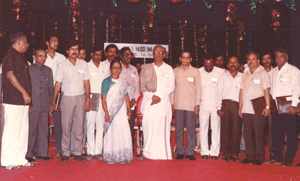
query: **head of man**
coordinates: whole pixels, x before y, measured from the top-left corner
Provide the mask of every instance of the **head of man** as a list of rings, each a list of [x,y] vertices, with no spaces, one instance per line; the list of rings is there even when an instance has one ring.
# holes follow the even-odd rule
[[[157,62],[162,62],[164,57],[165,57],[166,49],[160,45],[156,45],[153,49],[153,53],[154,61]]]
[[[276,49],[275,54],[275,61],[278,66],[279,69],[281,69],[283,65],[285,65],[286,62],[288,62],[288,51],[284,49],[281,48],[277,48],[279,49]]]
[[[212,72],[212,71],[214,67],[214,61],[213,56],[209,55],[207,55],[206,57],[205,55],[204,62],[204,69],[207,70],[205,71],[209,73]]]
[[[101,46],[94,46],[93,48],[92,46],[91,56],[93,61],[98,62],[100,62],[102,60],[103,54],[103,47]]]
[[[225,63],[225,59],[223,54],[219,53],[218,53],[215,58],[215,66],[219,67],[220,68],[224,68]]]
[[[59,41],[57,35],[53,34],[51,34],[47,37],[46,42],[46,44],[48,48],[48,50],[52,50],[55,51],[57,50]]]
[[[117,46],[115,44],[112,44],[108,45],[105,49],[105,55],[107,58],[107,59],[110,63],[114,60],[115,60],[119,52],[117,51],[119,51]]]
[[[266,50],[267,51],[263,51],[262,55],[261,53],[262,57],[261,55],[262,62],[262,65],[265,67],[271,67],[273,60],[272,59],[271,52],[270,52]]]
[[[81,48],[79,52],[78,58],[82,60],[85,60],[86,58],[86,50],[82,48]]]
[[[120,55],[121,61],[123,65],[128,65],[130,64],[133,57],[133,53],[132,53],[130,48],[128,47],[123,47],[120,51]]]
[[[247,52],[246,56],[246,60],[249,67],[250,71],[252,70],[256,70],[256,69],[259,65],[260,61],[259,56],[259,54],[251,50]]]
[[[27,39],[24,33],[20,32],[17,32],[10,36],[10,41],[12,45],[12,47],[20,53],[25,53],[27,50],[29,46],[28,41],[27,43]]]
[[[117,60],[113,60],[110,65],[110,69],[112,77],[116,77],[118,78],[122,70],[122,68],[121,63]]]
[[[238,70],[240,66],[239,61],[237,57],[238,56],[230,56],[228,60],[228,62],[227,66],[230,72],[233,72],[238,71]]]
[[[190,64],[192,61],[191,51],[187,50],[183,50],[181,53],[181,57],[180,55],[179,60],[180,61],[182,66],[185,67],[190,66]]]
[[[66,46],[66,51],[68,55],[68,58],[71,59],[76,59],[78,57],[79,51],[79,42],[75,41],[69,41]]]
[[[45,50],[41,48],[38,48],[34,50],[33,53],[33,57],[36,63],[40,65],[44,65],[45,62],[47,58],[47,54]]]

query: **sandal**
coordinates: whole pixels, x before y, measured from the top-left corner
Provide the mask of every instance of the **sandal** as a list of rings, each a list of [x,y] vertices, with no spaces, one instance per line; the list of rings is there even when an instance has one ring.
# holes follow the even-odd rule
[[[2,166],[0,167],[8,170],[18,170],[21,168],[18,166],[8,165],[10,166]]]
[[[33,163],[28,162],[22,165],[19,166],[29,167],[32,167],[36,165]]]

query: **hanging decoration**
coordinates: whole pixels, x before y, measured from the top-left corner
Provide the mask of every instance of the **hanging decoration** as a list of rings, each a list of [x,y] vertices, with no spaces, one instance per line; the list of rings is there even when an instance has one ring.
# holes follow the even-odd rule
[[[289,6],[287,2],[286,4],[286,0],[283,0],[283,4],[289,8],[295,11],[296,11],[296,0],[290,0],[290,4]],[[280,1],[281,1],[282,0],[280,0]]]
[[[140,0],[127,0],[132,3],[136,3],[140,2]]]
[[[70,5],[70,9],[69,13],[71,16],[72,26],[74,31],[73,32],[73,38],[74,36],[75,40],[78,40],[79,38],[79,34],[78,30],[79,32],[80,20],[80,14],[79,7],[80,5],[79,0],[71,0]]]
[[[117,1],[116,0],[112,0],[113,4],[113,8],[114,6],[116,9],[117,5]]]
[[[278,9],[273,9],[272,12],[272,25],[274,28],[274,30],[277,34],[278,28],[280,25],[280,13]]]
[[[208,0],[203,0],[204,3],[207,9],[211,10],[212,9],[212,5],[211,5],[206,1]]]
[[[205,25],[204,28],[204,36],[205,34],[204,39],[204,51],[206,56],[207,52],[207,25]]]
[[[196,67],[198,67],[198,50],[197,35],[197,29],[195,24],[193,25],[194,29],[194,39],[195,53]]]
[[[132,40],[132,43],[134,43],[134,38],[135,40],[134,33],[134,21],[132,21],[131,28],[131,32],[132,38],[131,36]]]
[[[110,17],[109,24],[109,33],[110,37],[114,39],[116,35],[116,30],[118,25],[117,21],[118,21],[115,14],[112,14],[108,17]]]
[[[171,54],[172,50],[172,46],[170,45],[172,45],[171,38],[171,22],[169,22],[168,25],[168,33],[169,41],[168,39],[169,43],[169,55],[170,65],[172,65],[172,52]]]
[[[31,38],[32,50],[36,49],[35,48],[35,38],[36,32],[35,32],[37,28],[38,23],[37,20],[38,20],[37,15],[35,12],[31,11],[29,11],[29,12],[26,19],[27,21],[27,27],[30,31]]]
[[[15,16],[16,16],[16,19],[17,21],[20,20],[20,15],[23,9],[23,1],[19,0],[13,0],[14,7],[13,11]]]
[[[106,19],[106,42],[108,42],[109,26],[108,28],[109,25],[109,22],[108,21],[110,20]]]
[[[95,44],[95,27],[96,23],[95,19],[93,19],[92,26],[92,48]],[[107,41],[106,40],[106,42],[107,42]]]
[[[198,41],[200,42],[200,46],[201,48],[205,48],[205,29],[203,28],[201,28],[199,32],[199,37]]]
[[[239,18],[237,22],[238,28],[238,37],[240,41],[244,40],[244,36],[243,38],[244,32],[244,22],[242,18]]]
[[[122,22],[123,21],[119,20],[119,43],[123,42],[122,41]]]
[[[184,18],[183,18],[179,21],[180,25],[179,27],[180,29],[181,45],[181,50],[184,50],[184,41],[186,33],[187,20]]]
[[[173,3],[179,3],[183,1],[184,0],[169,0]]]
[[[84,22],[82,17],[81,22],[81,42],[80,40],[81,44],[81,47],[83,47],[83,41],[84,27]]]
[[[57,23],[58,19],[56,17],[55,19],[55,35],[57,35],[57,29],[58,21]]]
[[[155,23],[156,20],[155,17],[156,12],[154,7],[153,2],[156,0],[152,0],[152,3],[149,3],[147,6],[147,22],[149,27],[152,28],[154,23]],[[155,2],[155,6],[156,8],[156,4]]]
[[[143,23],[143,27],[142,25],[143,31],[142,35],[143,39],[143,43],[147,43],[149,40],[149,32],[146,30],[148,30],[148,26],[145,22],[144,20]]]
[[[228,16],[226,17],[226,21],[230,21],[228,22],[232,25],[234,25],[237,19],[236,15],[237,11],[237,9],[235,5],[231,3],[228,5],[228,9],[227,7]]]
[[[152,1],[152,11],[155,11],[156,9],[156,0],[150,0],[151,3]]]
[[[225,42],[226,50],[226,60],[228,58],[229,44],[229,38],[228,25],[226,27],[226,44]]]

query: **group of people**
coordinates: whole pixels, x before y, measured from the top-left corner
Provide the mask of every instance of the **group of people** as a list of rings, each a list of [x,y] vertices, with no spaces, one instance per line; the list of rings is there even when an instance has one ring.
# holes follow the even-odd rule
[[[65,48],[68,58],[57,52],[59,40],[57,36],[51,34],[46,40],[47,50],[36,48],[33,53],[33,64],[29,64],[23,55],[28,49],[27,37],[19,31],[10,37],[12,45],[4,56],[2,63],[2,84],[4,115],[4,127],[1,150],[1,167],[10,170],[20,169],[20,166],[34,166],[35,160],[53,160],[48,155],[48,128],[49,115],[53,117],[56,155],[64,163],[71,157],[80,162],[95,159],[103,160],[109,164],[133,162],[133,148],[135,116],[135,110],[140,99],[140,107],[143,118],[142,122],[144,143],[143,148],[143,156],[139,159],[172,160],[172,155],[170,141],[172,113],[174,110],[177,151],[177,159],[195,160],[194,151],[196,144],[195,136],[196,117],[199,115],[201,152],[202,159],[218,159],[221,147],[223,152],[222,161],[238,161],[239,147],[242,133],[246,148],[246,158],[240,163],[260,165],[264,162],[264,128],[267,117],[270,127],[269,142],[271,157],[266,163],[281,164],[289,167],[293,161],[296,148],[296,107],[298,103],[300,81],[298,69],[288,63],[288,55],[286,50],[278,49],[275,53],[276,68],[272,68],[272,53],[266,53],[260,58],[256,52],[249,51],[246,56],[247,63],[239,73],[240,64],[237,56],[230,56],[227,65],[228,70],[224,69],[225,57],[219,53],[216,57],[208,55],[204,58],[204,66],[198,69],[191,66],[192,54],[189,50],[183,50],[179,59],[182,65],[174,69],[163,61],[167,50],[159,44],[153,48],[154,63],[134,66],[130,64],[134,54],[129,47],[124,47],[120,50],[112,43],[105,48],[101,46],[94,46],[91,50],[91,59],[87,64],[85,60],[87,51],[80,48],[77,41],[70,41]],[[287,108],[287,115],[269,111],[273,98],[290,95],[293,104]],[[267,103],[261,115],[255,115],[251,100],[262,97]],[[287,150],[284,161],[282,155],[283,129],[287,136]],[[211,147],[208,143],[209,124],[212,130]],[[185,150],[183,135],[186,126],[187,145]],[[84,157],[86,144],[87,152]],[[242,131],[242,118],[244,126]],[[102,61],[105,54],[106,60]]]

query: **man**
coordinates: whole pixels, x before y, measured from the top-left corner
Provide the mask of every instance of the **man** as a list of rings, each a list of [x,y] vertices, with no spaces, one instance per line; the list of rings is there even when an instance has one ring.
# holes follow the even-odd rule
[[[83,127],[85,115],[85,111],[89,111],[90,107],[90,83],[89,81],[90,77],[87,63],[81,59],[77,59],[79,51],[79,46],[78,42],[74,41],[70,41],[66,47],[66,52],[68,53],[68,57],[67,61],[60,63],[58,67],[55,79],[56,81],[54,90],[53,103],[53,107],[55,107],[56,100],[61,87],[64,94],[61,104],[62,118],[62,153],[61,162],[67,162],[69,158],[70,154],[70,137],[72,124],[74,123],[74,139],[75,153],[74,159],[83,162],[87,160],[82,155],[82,146],[83,136],[84,132]],[[57,108],[54,109],[57,111]]]
[[[22,32],[18,32],[11,35],[10,40],[12,44],[9,50],[5,54],[2,63],[2,70],[3,74],[2,78],[3,86],[2,85],[3,91],[4,119],[4,129],[2,138],[1,159],[1,167],[10,170],[17,170],[21,168],[18,166],[34,166],[34,164],[30,163],[25,159],[28,143],[28,121],[29,105],[31,102],[31,84],[28,65],[27,61],[23,55],[27,50],[29,45],[26,37]]]
[[[137,64],[136,62],[136,69],[137,69],[139,76],[141,72],[141,69],[142,63],[138,62]]]
[[[223,54],[222,53],[218,53],[215,58],[215,66],[221,68],[222,69],[226,68],[224,67],[225,63],[225,60],[223,59],[225,59]]]
[[[106,60],[102,63],[107,66],[107,71],[109,71],[109,67],[111,62],[117,58],[119,52],[118,48],[115,44],[111,44],[109,45],[105,48],[105,52]]]
[[[239,107],[239,96],[240,86],[242,75],[242,73],[238,72],[239,64],[239,59],[235,56],[229,57],[227,66],[229,70],[229,72],[224,73],[219,79],[217,83],[217,103],[218,109],[217,113],[221,118],[221,142],[223,154],[224,155],[222,159],[223,162],[228,162],[229,159],[235,162],[239,162],[238,156],[239,152],[239,143],[241,135],[241,126],[242,122],[240,118],[238,113]]]
[[[81,48],[79,52],[78,59],[85,60],[86,60],[86,50],[82,48]]]
[[[275,61],[277,65],[274,69],[272,77],[272,86],[271,93],[274,98],[284,96],[290,96],[289,98],[292,102],[291,106],[286,109],[289,113],[285,114],[272,113],[272,134],[273,146],[275,154],[271,163],[277,164],[278,163],[283,162],[282,165],[284,167],[288,167],[292,164],[296,148],[296,108],[299,101],[299,90],[300,80],[299,69],[292,65],[288,63],[288,54],[287,50],[283,49],[277,49],[275,52]],[[286,145],[287,149],[285,154],[284,163],[283,161],[283,129],[287,137]]]
[[[37,153],[36,158],[39,160],[51,160],[54,158],[48,157],[48,129],[49,131],[48,122],[48,118],[49,112],[52,113],[53,109],[52,103],[53,89],[53,77],[51,68],[44,66],[47,56],[46,51],[38,47],[33,53],[33,59],[35,60],[35,64],[29,66],[29,70],[32,86],[32,106],[30,107],[29,120],[29,125],[28,148],[26,158],[29,162],[34,162],[33,155],[35,143],[37,142]]]
[[[224,70],[215,66],[214,65],[214,60],[211,55],[207,55],[204,59],[204,67],[198,69],[201,75],[202,89],[200,109],[200,115],[199,113],[200,121],[200,133],[201,153],[202,159],[208,159],[209,155],[211,156],[211,159],[216,160],[220,152],[220,118],[217,113],[216,92],[217,94],[217,82],[219,78],[224,72]],[[211,135],[211,146],[209,151],[208,144],[208,134],[209,122],[211,122],[211,127],[212,131]]]
[[[191,66],[192,57],[190,51],[185,50],[181,52],[181,56],[179,59],[181,63],[181,66],[174,69],[175,79],[175,90],[171,97],[172,107],[175,111],[175,127],[176,135],[177,155],[176,159],[182,160],[185,154],[186,158],[192,161],[196,160],[194,156],[195,140],[196,135],[195,132],[196,121],[196,117],[199,113],[199,109],[201,97],[201,79],[200,72],[195,68]],[[186,122],[187,146],[186,150],[183,142],[184,122]]]
[[[246,55],[247,65],[248,63],[249,68],[245,69],[241,82],[241,86],[239,98],[239,114],[242,119],[243,117],[244,127],[244,134],[246,150],[246,158],[240,163],[245,164],[251,163],[258,166],[262,164],[264,160],[264,140],[262,139],[264,135],[265,116],[270,116],[270,96],[269,92],[270,84],[270,79],[268,74],[259,64],[260,60],[259,58],[259,54],[253,51],[249,51]],[[264,97],[266,105],[261,116],[256,117],[254,110],[251,100],[261,97]]]
[[[53,73],[53,81],[54,79],[55,74],[56,75],[57,68],[60,63],[66,61],[66,57],[63,55],[57,52],[56,51],[58,47],[59,41],[57,35],[53,34],[50,34],[46,40],[47,50],[47,57],[46,61],[44,65],[45,65],[51,68]],[[59,157],[61,156],[62,149],[61,144],[62,135],[61,120],[61,111],[59,110],[58,112],[54,111],[52,115],[53,116],[54,126],[54,132],[56,151],[56,156]]]
[[[172,117],[172,113],[170,99],[170,94],[174,91],[175,85],[175,78],[174,73],[172,67],[163,62],[163,59],[166,53],[166,49],[160,45],[156,45],[153,50],[154,63],[148,64],[142,66],[141,77],[141,89],[144,95],[143,101],[142,102],[141,111],[143,115],[143,122],[144,144],[144,149],[143,153],[146,158],[153,159],[172,160],[172,157],[170,143],[170,125]]]
[[[120,76],[123,80],[125,80],[129,83],[131,87],[128,93],[130,101],[131,113],[131,119],[129,120],[129,124],[131,132],[132,139],[132,143],[134,143],[134,133],[135,113],[135,108],[136,102],[140,95],[139,76],[139,75],[136,68],[132,65],[130,64],[133,57],[133,53],[131,51],[129,47],[124,47],[120,50],[120,54],[122,69]]]
[[[90,78],[91,95],[99,95],[98,101],[99,105],[98,110],[92,110],[86,113],[87,129],[87,160],[90,160],[94,158],[103,159],[102,151],[103,145],[103,129],[104,117],[102,107],[101,98],[101,93],[102,81],[109,76],[109,75],[103,62],[101,63],[103,52],[103,47],[97,46],[92,48],[91,54],[92,60],[88,64],[89,71],[91,79]],[[96,129],[96,134],[94,133]]]

